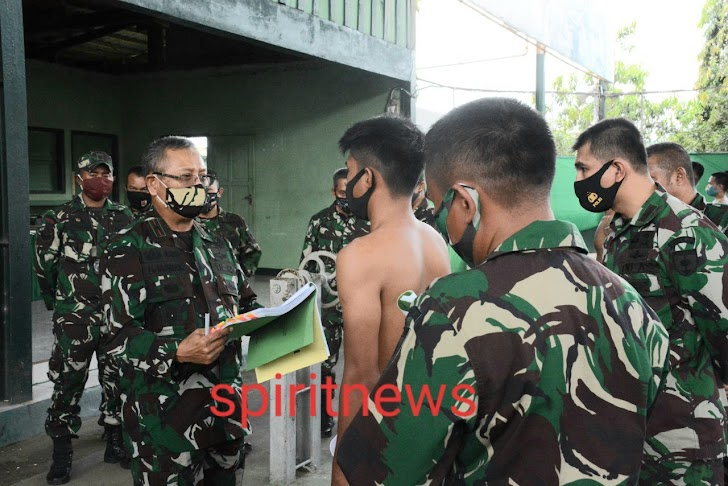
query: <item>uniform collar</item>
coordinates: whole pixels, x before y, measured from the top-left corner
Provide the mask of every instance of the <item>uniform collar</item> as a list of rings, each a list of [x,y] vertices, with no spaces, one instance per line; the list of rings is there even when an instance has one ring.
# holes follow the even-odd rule
[[[487,256],[486,261],[505,254],[541,250],[549,250],[561,248],[571,248],[581,253],[587,254],[588,250],[580,233],[576,226],[569,222],[557,220],[549,221],[535,221],[514,234],[499,245],[494,252]]]
[[[615,217],[612,224],[617,232],[629,226],[641,227],[650,224],[660,213],[663,208],[668,205],[668,193],[657,182],[655,190],[652,194],[632,218],[628,221],[620,214]]]
[[[171,239],[174,232],[171,229],[163,218],[159,214],[153,206],[148,211],[146,215],[146,220],[151,227],[154,234],[155,239],[160,240]],[[212,242],[214,239],[201,222],[194,218],[193,221],[192,229],[200,235],[202,239]]]
[[[696,195],[694,199],[690,202],[690,206],[691,206],[700,211],[704,211],[706,208],[706,203],[703,197],[700,193],[696,192]]]
[[[74,209],[87,209],[88,207],[83,199],[79,193],[73,197],[72,201]],[[88,208],[91,209],[121,210],[120,205],[114,203],[107,197],[104,205],[99,208]]]

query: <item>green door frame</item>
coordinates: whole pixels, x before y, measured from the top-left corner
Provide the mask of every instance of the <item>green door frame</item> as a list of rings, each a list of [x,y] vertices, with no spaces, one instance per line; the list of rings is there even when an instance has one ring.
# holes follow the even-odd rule
[[[27,145],[27,109],[22,0],[5,0],[0,12],[0,400],[16,403],[32,400],[32,343],[30,235],[29,214],[29,175]]]

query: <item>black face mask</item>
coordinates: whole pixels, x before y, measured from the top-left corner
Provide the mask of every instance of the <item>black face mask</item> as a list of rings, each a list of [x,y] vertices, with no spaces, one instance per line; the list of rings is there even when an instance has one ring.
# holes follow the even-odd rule
[[[413,206],[420,195],[422,193],[418,192],[413,193],[411,203]]]
[[[581,206],[588,211],[597,213],[604,212],[612,208],[617,193],[623,181],[620,181],[607,188],[601,187],[601,178],[615,160],[611,160],[602,167],[601,169],[591,176],[583,180],[574,182],[574,189]]]
[[[207,193],[206,201],[200,214],[206,214],[212,211],[217,205],[218,197],[218,193]]]
[[[358,219],[368,220],[368,203],[374,189],[374,180],[372,177],[372,185],[362,196],[357,198],[353,196],[353,191],[354,187],[359,180],[365,173],[365,169],[362,169],[352,180],[348,181],[346,188],[347,198],[349,202],[349,206],[351,213],[355,215]]]
[[[140,212],[145,211],[149,206],[151,202],[151,196],[148,192],[138,191],[128,191],[126,192],[130,207],[134,210]]]
[[[349,213],[350,212],[349,201],[347,198],[344,198],[336,197],[336,205],[343,211],[347,213]]]

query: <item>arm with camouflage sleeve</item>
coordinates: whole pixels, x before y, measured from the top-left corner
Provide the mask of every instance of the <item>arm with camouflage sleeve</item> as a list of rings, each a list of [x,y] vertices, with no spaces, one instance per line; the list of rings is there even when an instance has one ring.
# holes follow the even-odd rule
[[[301,256],[299,262],[303,261],[311,253],[318,250],[318,248],[315,236],[318,232],[319,221],[312,217],[309,222],[305,237]],[[311,272],[316,272],[316,266],[314,262],[309,262],[304,269]]]
[[[162,338],[144,328],[144,319],[146,307],[146,291],[139,249],[142,240],[139,235],[122,230],[112,240],[102,256],[100,264],[102,299],[104,311],[110,331],[107,347],[108,353],[119,358],[124,365],[131,366],[137,370],[168,381],[172,380],[175,355],[180,341],[175,338]]]
[[[667,272],[671,277],[680,295],[686,300],[698,331],[703,338],[710,353],[718,375],[724,383],[728,382],[728,307],[728,289],[724,279],[728,273],[724,273],[728,264],[728,239],[721,233],[709,227],[689,227],[674,233],[663,251],[667,252],[664,258]]]
[[[369,397],[367,415],[360,411],[355,417],[341,440],[338,451],[338,463],[350,484],[423,484],[429,481],[433,484],[440,484],[452,465],[447,458],[454,459],[458,442],[462,434],[476,429],[478,396],[475,376],[465,349],[461,347],[448,347],[442,340],[450,340],[456,334],[454,326],[447,313],[434,298],[425,293],[418,300],[408,315],[406,328],[410,329]]]
[[[58,273],[57,266],[60,255],[61,242],[58,225],[58,220],[55,210],[49,210],[43,217],[43,224],[37,234],[35,250],[34,269],[38,279],[40,289],[47,309],[52,311],[54,305]]]
[[[253,290],[248,279],[248,275],[240,263],[240,262],[233,259],[236,269],[237,284],[239,296],[237,313],[244,313],[254,309],[262,307],[257,301],[257,295]],[[225,240],[231,255],[235,254],[229,241]]]
[[[247,277],[255,274],[262,255],[262,251],[259,245],[253,236],[245,220],[241,218],[242,220],[242,224],[238,229],[240,240],[239,262]]]

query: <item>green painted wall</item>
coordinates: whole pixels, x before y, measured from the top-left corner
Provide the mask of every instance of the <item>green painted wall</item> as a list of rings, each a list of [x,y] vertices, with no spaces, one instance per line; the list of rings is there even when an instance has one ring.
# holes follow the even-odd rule
[[[65,129],[66,189],[65,194],[38,194],[31,197],[34,213],[67,201],[72,195],[71,129],[114,134],[118,136],[120,157],[116,164],[118,183],[123,187],[126,168],[137,164],[146,145],[154,138],[168,134],[215,136],[220,135],[246,135],[254,138],[254,199],[252,229],[263,250],[262,267],[279,268],[297,266],[309,216],[331,203],[330,176],[344,161],[337,148],[338,140],[348,126],[359,120],[383,113],[388,93],[395,86],[405,87],[398,81],[351,68],[331,65],[302,65],[283,69],[191,72],[129,78],[116,78],[33,62],[28,69],[29,124],[35,127]],[[226,193],[225,198],[233,198],[234,194]]]
[[[121,81],[111,76],[55,66],[28,60],[26,68],[28,101],[28,125],[34,127],[63,129],[65,158],[66,163],[65,192],[53,194],[30,194],[32,213],[40,211],[43,207],[54,206],[70,199],[73,189],[73,176],[71,148],[71,131],[94,132],[117,135],[119,142],[119,153],[123,154]]]
[[[166,134],[205,135],[251,135],[254,139],[255,149],[253,231],[263,250],[261,267],[279,268],[297,266],[308,220],[316,212],[332,202],[330,177],[335,169],[342,166],[344,161],[337,148],[337,141],[349,125],[364,118],[383,113],[389,90],[400,82],[350,68],[335,66],[301,67],[261,71],[217,72],[176,74],[166,77],[129,80],[123,86],[123,125],[126,160],[131,163],[138,159],[146,144],[155,137]]]

